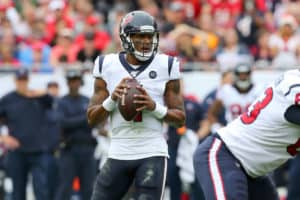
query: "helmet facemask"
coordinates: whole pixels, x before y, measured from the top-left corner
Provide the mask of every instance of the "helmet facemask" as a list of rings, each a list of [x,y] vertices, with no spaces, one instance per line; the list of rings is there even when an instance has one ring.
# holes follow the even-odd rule
[[[250,73],[236,73],[235,76],[235,84],[238,88],[242,90],[246,90],[251,86],[252,82],[250,76],[251,76]],[[242,75],[245,74],[244,76],[248,76],[248,77],[244,79],[245,78],[241,79],[240,76]]]
[[[151,30],[152,31],[147,31],[133,32],[129,34],[124,37],[125,33],[122,38],[122,36],[121,35],[123,47],[126,51],[128,51],[135,56],[136,59],[142,62],[148,61],[151,58],[156,54],[158,48],[158,44],[159,40],[158,32]],[[132,39],[132,35],[134,35],[135,34],[147,34],[152,35],[152,37],[151,46],[149,47],[147,43],[143,42],[143,39],[140,39],[140,41]],[[151,48],[146,52],[142,49],[144,49]],[[137,50],[140,49],[142,50]]]
[[[251,87],[252,83],[251,76],[251,67],[249,65],[245,64],[240,64],[235,68],[234,73],[234,84],[241,90],[247,90]]]

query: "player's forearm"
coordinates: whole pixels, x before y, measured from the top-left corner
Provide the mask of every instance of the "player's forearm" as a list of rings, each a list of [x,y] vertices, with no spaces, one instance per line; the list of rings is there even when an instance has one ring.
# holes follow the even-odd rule
[[[94,105],[89,107],[87,111],[88,123],[92,126],[94,126],[105,121],[108,117],[109,116],[109,112],[108,111],[104,109],[102,105]]]
[[[211,124],[212,124],[218,121],[218,117],[221,112],[223,105],[220,101],[216,100],[208,110],[207,114],[207,118]]]
[[[169,124],[170,125],[177,127],[181,127],[181,126],[185,125],[185,117],[186,119],[185,113],[184,111],[177,109],[168,109],[166,116],[163,118],[165,122]]]

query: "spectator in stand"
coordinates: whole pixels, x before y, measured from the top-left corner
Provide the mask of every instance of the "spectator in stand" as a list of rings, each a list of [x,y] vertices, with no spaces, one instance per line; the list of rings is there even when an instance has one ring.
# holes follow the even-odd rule
[[[4,44],[0,44],[0,66],[3,67],[14,68],[18,68],[20,67],[20,63],[18,59],[15,56],[15,51],[14,46],[8,46]]]
[[[62,29],[59,33],[57,40],[57,44],[52,48],[50,58],[50,62],[51,66],[55,67],[59,67],[61,65],[73,63],[76,61],[76,57],[79,50],[79,46],[76,44],[74,44],[73,35],[73,33],[71,29]]]
[[[47,33],[48,31],[50,41],[54,41],[56,36],[58,35],[61,29],[66,28],[73,28],[74,24],[73,20],[66,14],[65,6],[65,2],[62,0],[51,0],[48,6],[49,10],[49,15],[46,19],[47,29]],[[55,44],[51,44],[51,46],[53,45]]]
[[[202,46],[202,44],[212,50],[212,51],[214,54],[217,49],[219,44],[219,38],[214,29],[214,22],[211,16],[212,15],[206,14],[202,14],[204,15],[200,15],[198,19],[197,24],[199,28],[202,32],[198,34],[197,33],[193,39],[193,42],[195,45]]]
[[[263,69],[267,69],[271,67],[272,56],[271,55],[271,51],[268,44],[269,40],[270,34],[269,32],[265,30],[261,30],[258,34],[257,48],[255,51],[254,56],[255,62],[256,60],[255,67],[258,68]]]
[[[198,26],[202,32],[200,32],[193,37],[193,46],[195,50],[195,56],[196,56],[194,61],[199,62],[201,62],[201,69],[206,70],[216,69],[215,56],[215,54],[219,45],[219,38],[216,34],[214,30],[214,23],[212,19],[211,15],[207,14],[208,13],[204,13],[198,17]]]
[[[6,166],[8,176],[12,178],[13,186],[13,200],[22,200],[26,199],[26,188],[29,174],[31,174],[33,182],[34,193],[36,200],[50,200],[49,197],[48,178],[47,173],[49,165],[49,157],[51,156],[47,149],[48,139],[45,134],[44,130],[45,120],[45,113],[51,106],[52,102],[52,98],[44,93],[39,92],[28,89],[29,77],[28,70],[23,68],[16,71],[15,78],[16,90],[10,92],[1,98],[0,103],[0,117],[7,126],[12,140],[15,140],[15,145],[13,145],[7,155]]]
[[[17,58],[18,50],[16,44],[16,37],[10,24],[8,22],[8,24],[5,28],[1,29],[0,27],[0,66],[2,67],[4,66],[10,68],[10,67],[15,68],[21,67],[18,59]]]
[[[119,4],[115,5],[112,12],[110,12],[110,14],[108,18],[108,30],[110,31],[111,35],[111,41],[108,45],[104,50],[103,53],[106,54],[112,53],[115,52],[120,52],[122,49],[121,40],[120,42],[119,35],[119,25],[121,20],[128,11],[124,5],[122,4]]]
[[[238,33],[239,39],[242,43],[246,44],[250,50],[253,56],[255,50],[257,46],[257,36],[258,36],[257,32],[265,25],[264,22],[265,20],[263,14],[258,11],[256,6],[256,2],[251,0],[245,0],[243,3],[244,12],[241,12],[237,19],[236,25],[236,29]]]
[[[169,26],[167,25],[171,24],[175,27],[174,28],[178,25],[186,23],[191,24],[193,23],[190,20],[189,22],[186,14],[187,14],[183,3],[179,1],[173,1],[169,3],[164,7],[164,13],[166,20],[165,24],[163,25]]]
[[[216,54],[216,59],[219,65],[221,71],[233,70],[239,63],[245,63],[252,64],[253,59],[251,55],[249,53],[247,46],[239,42],[238,36],[236,30],[232,28],[232,29],[227,29],[223,38],[224,40],[224,46],[220,47]]]
[[[82,62],[84,66],[89,66],[89,67],[93,66],[94,61],[96,58],[101,52],[100,50],[96,49],[94,41],[94,34],[92,33],[86,33],[84,39],[84,45],[79,51],[77,55],[77,61],[78,61]]]
[[[76,34],[78,34],[82,33],[86,22],[86,18],[91,15],[95,14],[95,11],[91,1],[81,0],[78,0],[74,1],[69,1],[68,5],[67,3],[66,14],[71,17],[74,22],[74,27],[73,29]]]
[[[236,18],[242,11],[242,0],[221,0],[223,1],[215,0],[208,0],[208,3],[211,7],[211,11],[213,18],[215,22],[215,26],[217,34],[222,35],[223,35],[226,30],[230,28],[234,28]]]
[[[271,50],[271,54],[273,59],[272,66],[272,67],[277,68],[283,68],[283,69],[287,66],[294,66],[297,64],[296,53],[297,48],[300,44],[300,39],[296,32],[298,25],[296,19],[291,15],[287,14],[282,16],[279,20],[278,25],[278,32],[274,33],[270,36],[269,43],[269,47]]]
[[[85,46],[84,45],[85,36],[86,34],[90,34],[94,35],[93,39],[95,44],[95,48],[100,51],[101,51],[106,48],[109,44],[111,40],[109,35],[105,30],[101,30],[100,27],[102,25],[102,18],[101,20],[100,16],[95,15],[92,15],[88,17],[87,16],[84,26],[83,33],[78,35],[75,39],[75,43],[81,47]]]
[[[52,72],[53,70],[52,66],[50,64],[50,59],[51,47],[44,43],[40,41],[36,41],[32,43],[27,45],[25,44],[19,49],[19,53],[18,57],[22,66],[27,68],[33,71],[42,72]]]
[[[37,41],[42,42],[50,46],[50,45],[53,41],[51,34],[48,32],[46,22],[45,24],[45,20],[39,17],[37,17],[33,24],[31,28],[31,33],[29,37],[27,39],[26,37],[25,43],[29,43],[30,44]]]

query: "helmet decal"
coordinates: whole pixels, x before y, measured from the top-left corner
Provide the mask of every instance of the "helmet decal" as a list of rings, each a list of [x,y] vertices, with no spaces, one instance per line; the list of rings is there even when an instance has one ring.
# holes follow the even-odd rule
[[[126,15],[124,19],[123,26],[125,26],[132,21],[133,17],[132,15]]]

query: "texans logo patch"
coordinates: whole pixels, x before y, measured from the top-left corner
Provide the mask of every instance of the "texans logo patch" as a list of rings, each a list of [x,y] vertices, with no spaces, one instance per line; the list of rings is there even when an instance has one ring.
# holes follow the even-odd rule
[[[151,79],[155,79],[157,76],[157,72],[155,71],[151,71],[149,72],[149,76]]]

